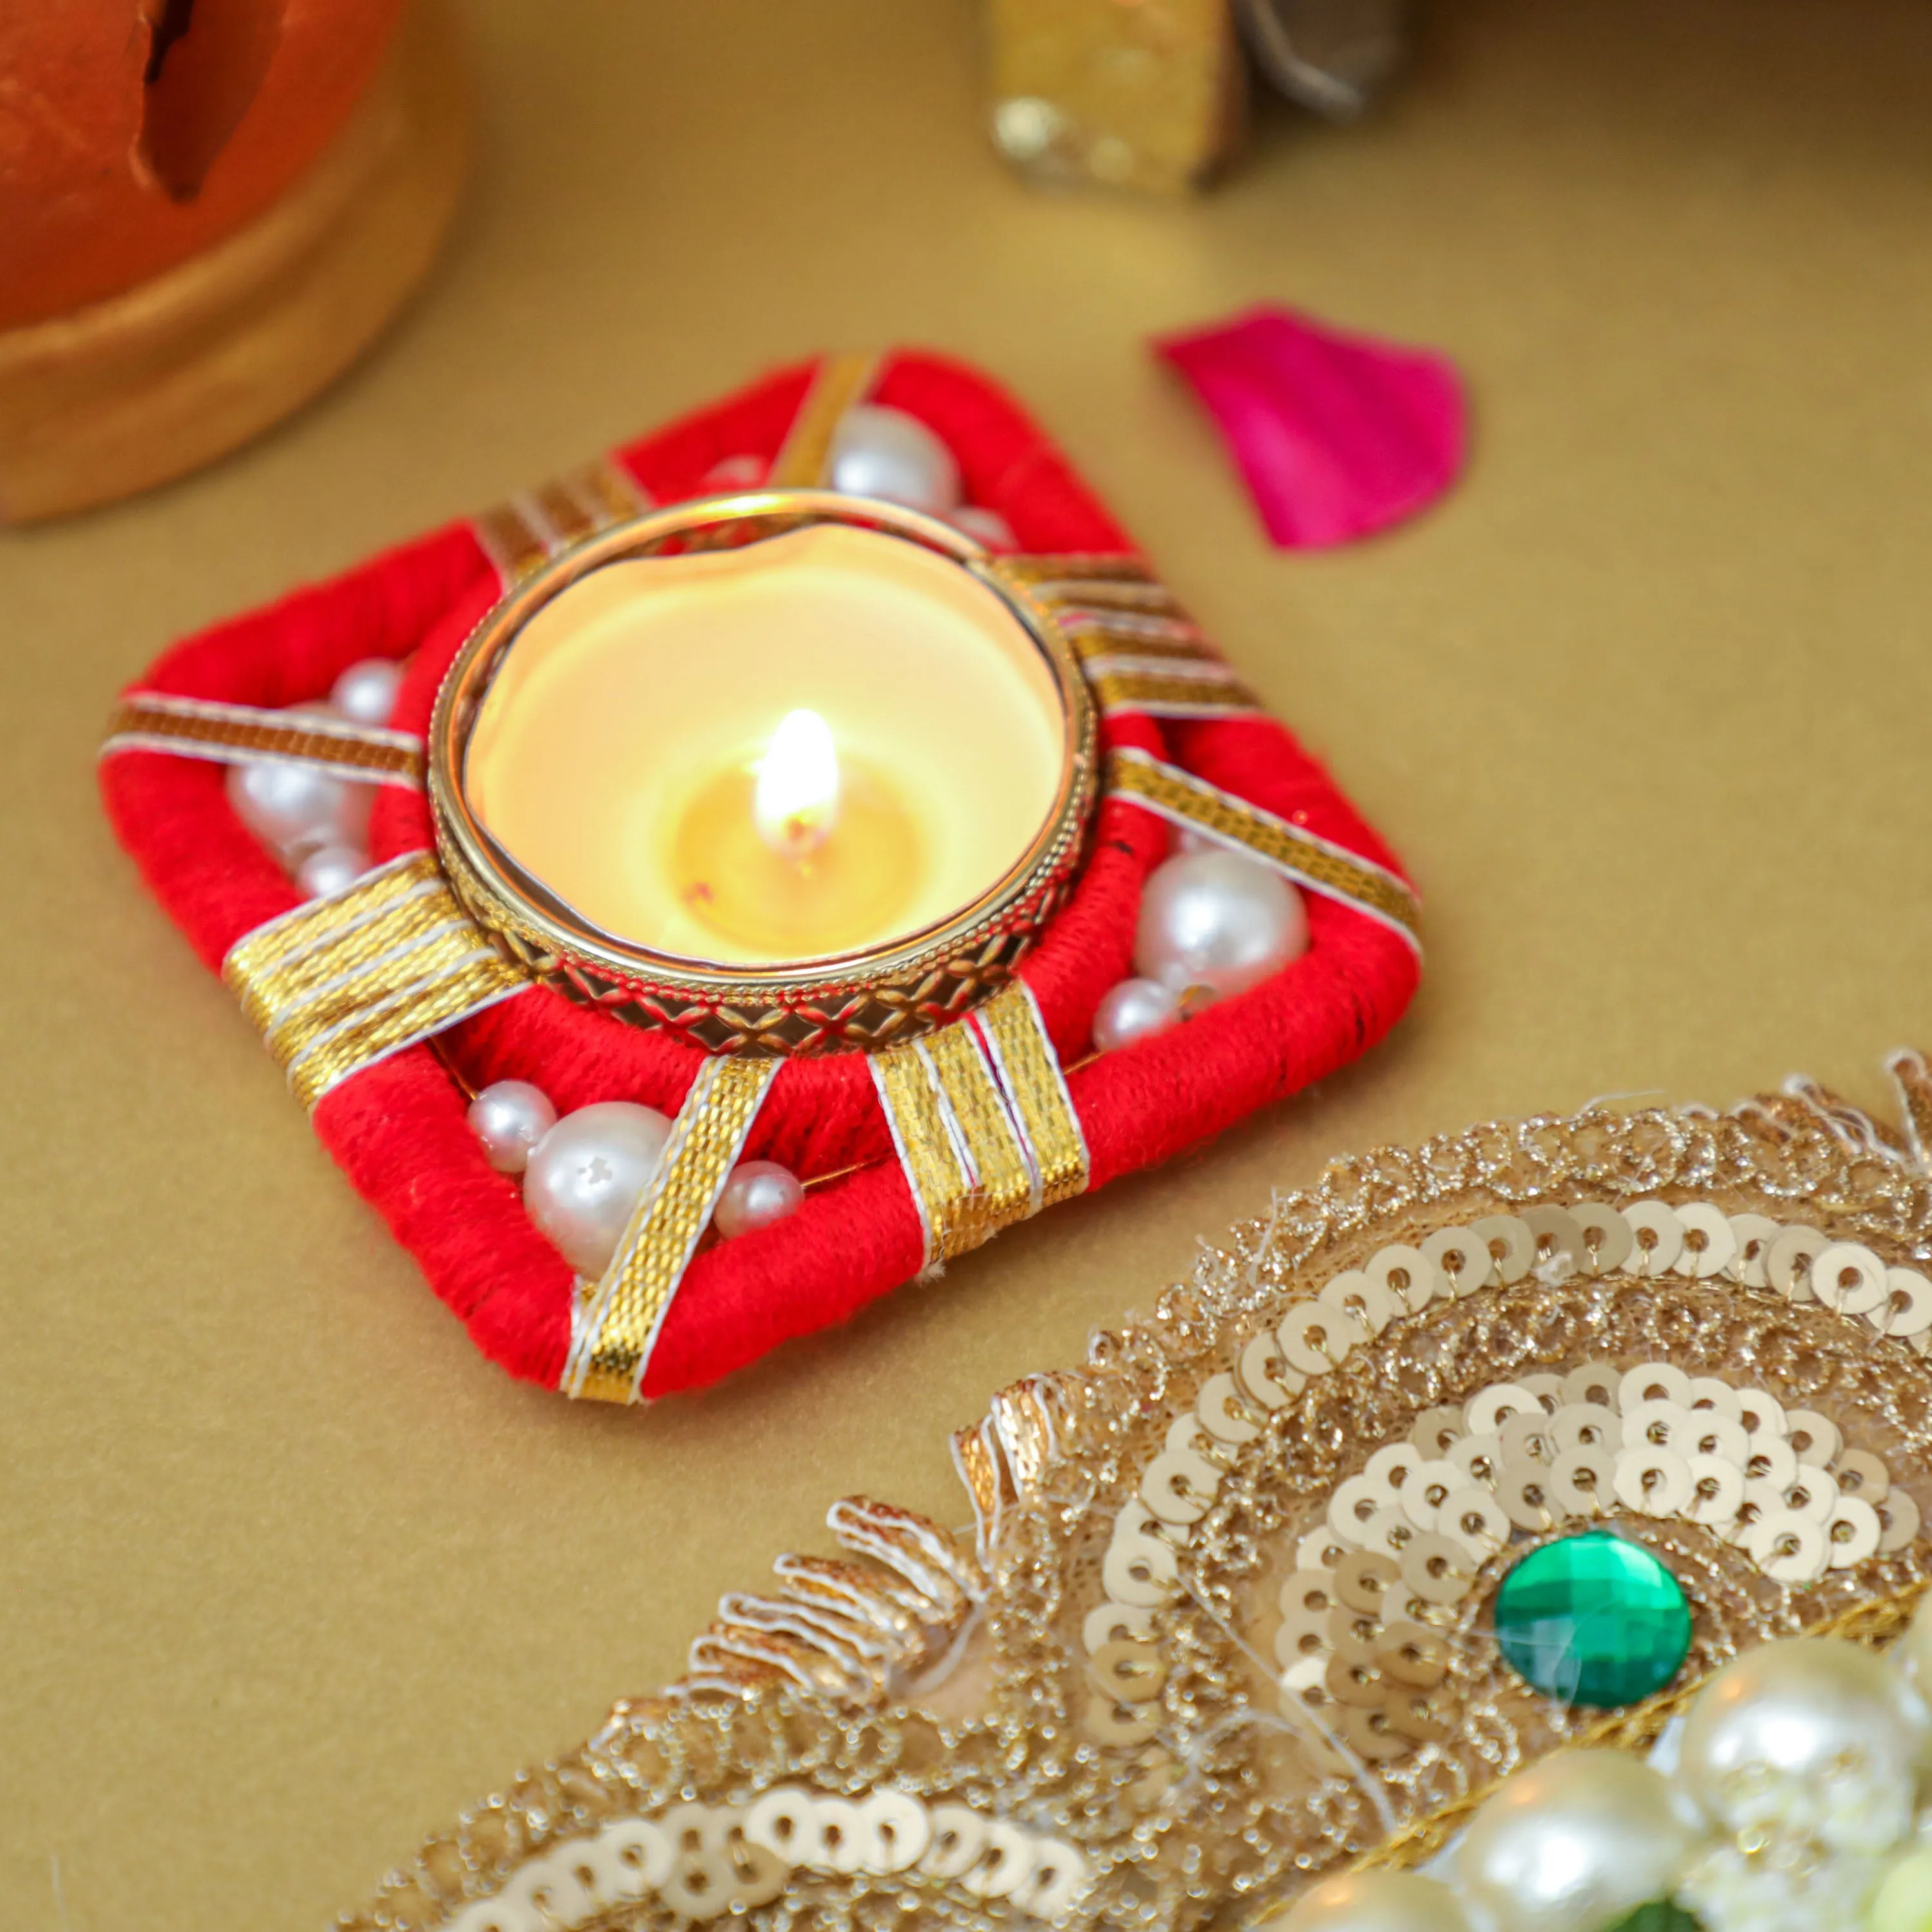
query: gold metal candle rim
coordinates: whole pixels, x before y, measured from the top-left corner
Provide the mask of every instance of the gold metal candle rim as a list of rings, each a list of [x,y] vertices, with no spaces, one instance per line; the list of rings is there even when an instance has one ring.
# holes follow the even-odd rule
[[[948,1018],[994,991],[1061,899],[1081,858],[1097,788],[1097,717],[1076,656],[1047,610],[1018,596],[993,568],[986,548],[947,523],[912,509],[818,488],[771,488],[699,499],[642,514],[589,536],[513,588],[482,619],[456,656],[438,693],[428,735],[428,787],[443,867],[470,910],[538,974],[640,1024],[668,1024],[706,1045],[782,1052],[886,1043],[926,1030],[934,1021],[916,1010],[939,976]],[[818,522],[854,525],[914,542],[956,563],[993,592],[1046,659],[1060,698],[1064,733],[1060,782],[1046,820],[1028,848],[994,885],[949,917],[878,946],[758,968],[727,964],[655,951],[596,926],[549,890],[502,848],[472,809],[462,777],[473,720],[498,664],[533,616],[563,590],[608,563],[657,553],[679,538],[710,548],[753,525],[769,525],[746,541]],[[778,1013],[800,1007],[853,1013],[849,1035],[820,1040],[813,1024],[787,1028]],[[720,1024],[682,1028],[677,1014],[722,1013]],[[644,1011],[632,1011],[629,995],[642,996]]]

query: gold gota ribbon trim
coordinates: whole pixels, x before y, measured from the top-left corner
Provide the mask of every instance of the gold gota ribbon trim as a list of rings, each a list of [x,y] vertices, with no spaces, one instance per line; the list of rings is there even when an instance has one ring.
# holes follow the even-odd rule
[[[653,500],[614,457],[608,457],[575,470],[563,478],[521,494],[473,518],[472,526],[506,590],[514,587],[562,550],[591,535],[652,508]]]
[[[868,1063],[922,1226],[927,1270],[983,1244],[1003,1228],[1084,1190],[1089,1174],[1088,1150],[1064,1078],[1030,991],[1016,982],[970,1017],[921,1040],[875,1054]]]
[[[1142,585],[1166,592],[1146,562],[1137,556],[1087,553],[1037,553],[1008,556],[999,559],[993,567],[1011,582],[1032,589],[1035,595],[1058,594],[1066,584],[1076,584],[1084,596],[1096,580],[1120,585]]]
[[[1102,711],[1193,719],[1252,715],[1262,710],[1258,698],[1182,612],[1177,602],[1140,560],[1125,557],[1038,555],[1002,558],[990,566],[994,574],[1032,604],[1067,640]]]
[[[943,1204],[943,1240],[949,1255],[980,1246],[1003,1227],[1035,1211],[1035,1180],[1026,1142],[980,1040],[970,1022],[940,1030],[913,1046],[926,1067],[943,1113],[946,1114],[971,1184]]]
[[[101,756],[131,751],[156,751],[221,763],[278,762],[312,766],[345,778],[422,788],[423,741],[412,734],[331,718],[139,691],[127,696],[112,712]]]
[[[1019,580],[1032,597],[1055,608],[1064,622],[1081,617],[1106,617],[1119,613],[1180,619],[1185,615],[1176,597],[1164,584],[1152,580],[1097,579]]]
[[[304,1106],[312,1110],[323,1096],[356,1073],[531,985],[529,974],[500,955],[455,900],[430,853],[408,854],[366,874],[338,892],[310,902],[245,934],[226,955],[222,974]]]
[[[871,1055],[868,1064],[913,1202],[920,1219],[923,1238],[923,1269],[928,1271],[948,1256],[950,1226],[948,1204],[963,1199],[972,1190],[973,1178],[949,1112],[944,1107],[928,1061],[922,1058],[915,1043]]]
[[[1170,616],[1124,611],[1061,608],[1054,612],[1058,627],[1083,663],[1120,656],[1196,662],[1221,668],[1226,661],[1192,623]]]
[[[1124,797],[1168,820],[1263,858],[1306,889],[1345,903],[1390,927],[1419,951],[1420,902],[1412,888],[1392,872],[1134,748],[1123,748],[1109,754],[1108,775],[1108,795]]]
[[[1058,1059],[1047,1036],[1035,998],[1028,987],[1017,981],[982,1008],[975,1018],[1004,1089],[1017,1113],[1035,1172],[1032,1213],[1084,1192],[1090,1172],[1089,1150]]]
[[[865,402],[877,378],[882,359],[876,352],[845,352],[826,357],[820,364],[770,472],[766,487],[795,488],[818,488],[828,482],[832,447],[840,423],[848,410]]]
[[[602,1279],[580,1291],[561,1388],[572,1397],[634,1404],[666,1313],[781,1064],[777,1059],[712,1058],[703,1063],[675,1121],[659,1164]]]
[[[1231,669],[1217,662],[1190,662],[1148,656],[1108,655],[1085,661],[1082,667],[1089,685],[1104,712],[1132,712],[1154,716],[1195,719],[1255,714],[1262,709],[1258,699]]]

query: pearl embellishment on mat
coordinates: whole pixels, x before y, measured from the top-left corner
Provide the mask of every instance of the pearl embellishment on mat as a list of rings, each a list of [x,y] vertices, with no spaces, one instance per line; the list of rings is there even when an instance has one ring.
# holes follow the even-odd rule
[[[1892,1784],[1909,1791],[1929,1737],[1926,1708],[1896,1669],[1864,1648],[1826,1638],[1798,1639],[1764,1644],[1727,1664],[1700,1694],[1684,1729],[1676,1775],[1702,1809],[1719,1823],[1738,1826],[1756,1789],[1768,1778],[1816,1787],[1856,1768],[1867,1768]]]
[[[358,847],[332,843],[315,849],[302,859],[295,871],[295,882],[306,898],[314,898],[326,896],[344,890],[370,868],[367,854]]]
[[[939,515],[950,515],[961,502],[961,488],[957,464],[944,442],[922,422],[902,411],[880,405],[860,405],[846,412],[834,439],[830,467],[831,487],[848,495],[877,498]]]
[[[393,659],[371,658],[352,664],[341,674],[331,689],[330,704],[344,719],[364,726],[386,726],[392,716],[404,676],[404,665]]]
[[[728,1240],[788,1218],[802,1203],[805,1190],[796,1176],[783,1166],[764,1160],[742,1162],[732,1170],[714,1211],[714,1222],[719,1234]]]
[[[524,1173],[533,1149],[557,1123],[556,1109],[540,1090],[526,1082],[506,1079],[482,1089],[471,1103],[467,1113],[468,1123],[481,1142],[492,1166],[506,1174]]]
[[[1465,1900],[1498,1932],[1600,1932],[1636,1907],[1671,1894],[1691,1847],[1692,1834],[1662,1774],[1636,1757],[1612,1750],[1562,1750],[1512,1778],[1479,1809],[1454,1857],[1455,1882]]]
[[[1101,998],[1091,1028],[1094,1046],[1100,1052],[1111,1052],[1169,1030],[1180,1018],[1179,992],[1155,979],[1132,978],[1115,985]]]
[[[994,551],[1017,550],[1018,541],[1008,521],[999,512],[985,507],[966,506],[953,511],[949,519],[955,526]]]
[[[1456,1898],[1445,1886],[1423,1876],[1399,1872],[1368,1872],[1342,1876],[1321,1883],[1303,1896],[1280,1923],[1280,1932],[1471,1932],[1471,1922]]]
[[[228,800],[239,818],[254,835],[292,864],[322,846],[362,846],[373,801],[370,787],[297,764],[264,760],[231,766],[226,780]]]
[[[741,454],[724,458],[712,466],[701,480],[702,488],[707,492],[722,494],[758,488],[766,482],[770,466],[766,458],[754,454]]]
[[[670,1120],[653,1108],[614,1101],[593,1105],[568,1114],[550,1130],[531,1152],[524,1176],[523,1198],[532,1221],[581,1276],[596,1280],[609,1264],[635,1206],[656,1171],[671,1128]]]
[[[1237,994],[1256,986],[1302,953],[1307,944],[1306,920],[1300,893],[1273,868],[1222,848],[1182,854],[1165,861],[1148,877],[1143,894],[1134,956],[1137,972],[1180,992],[1204,986],[1220,998]]]

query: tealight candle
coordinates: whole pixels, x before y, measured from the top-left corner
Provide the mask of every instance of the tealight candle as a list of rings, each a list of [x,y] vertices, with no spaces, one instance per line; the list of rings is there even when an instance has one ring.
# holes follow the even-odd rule
[[[666,870],[682,903],[710,935],[720,954],[780,959],[845,951],[890,928],[914,898],[924,857],[916,822],[893,785],[848,752],[842,761],[831,728],[816,711],[801,708],[784,716],[760,756],[728,762],[700,785],[675,818]]]
[[[996,940],[1015,958],[1076,860],[1092,790],[1093,713],[1065,643],[988,568],[972,538],[919,513],[816,493],[767,493],[656,514],[568,554],[487,620],[447,681],[432,732],[433,795],[480,917],[622,987],[688,986],[693,1003],[860,998],[906,966],[916,982],[939,962]]]

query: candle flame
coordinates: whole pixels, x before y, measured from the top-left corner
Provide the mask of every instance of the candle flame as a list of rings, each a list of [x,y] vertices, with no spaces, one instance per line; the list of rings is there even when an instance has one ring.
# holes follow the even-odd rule
[[[802,708],[790,712],[781,721],[757,769],[753,813],[759,835],[774,851],[794,860],[808,856],[824,844],[837,820],[841,779],[836,747],[829,727],[816,712]]]

